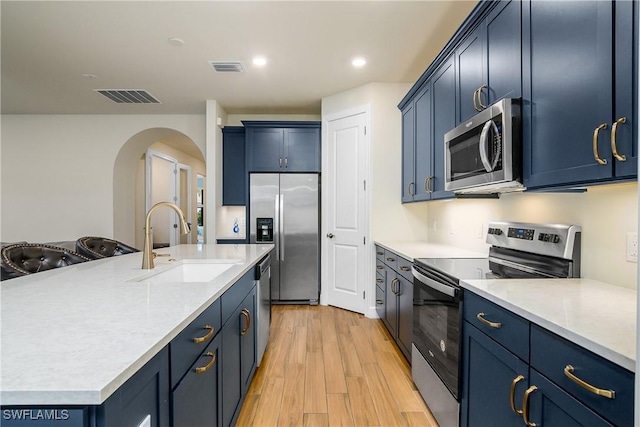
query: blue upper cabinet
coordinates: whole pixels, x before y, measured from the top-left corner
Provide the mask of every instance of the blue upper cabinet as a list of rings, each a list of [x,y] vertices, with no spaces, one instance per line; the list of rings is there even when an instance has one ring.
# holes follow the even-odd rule
[[[453,193],[445,190],[445,151],[444,134],[455,127],[456,111],[456,97],[454,58],[450,57],[435,72],[432,79],[433,119],[432,123],[433,129],[433,177],[429,185],[432,200],[437,199],[444,199],[453,197]]]
[[[247,172],[319,172],[321,168],[320,163],[320,122],[280,122],[242,121],[246,129],[246,160]]]
[[[455,50],[456,66],[456,81],[458,113],[455,124],[464,122],[483,109],[501,99],[506,97],[519,98],[522,92],[521,61],[521,3],[517,0],[504,0],[499,2]]]
[[[402,110],[402,202],[422,201],[431,199],[431,191],[430,184],[433,179],[432,144],[432,113],[431,85],[428,81],[418,93],[413,101]]]
[[[242,206],[246,205],[246,180],[245,157],[245,131],[243,127],[237,126],[228,126],[222,129],[223,137],[223,187],[222,204],[226,206]]]
[[[637,151],[634,101],[636,66],[634,60],[634,19],[637,14],[637,3],[621,1],[573,2],[540,2],[523,0],[523,118],[524,184],[529,188],[535,188],[587,183],[635,177],[637,173]]]

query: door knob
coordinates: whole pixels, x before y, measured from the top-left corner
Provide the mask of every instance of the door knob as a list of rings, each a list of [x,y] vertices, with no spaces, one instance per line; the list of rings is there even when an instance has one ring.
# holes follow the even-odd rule
[[[326,236],[331,239],[334,238],[334,234],[332,233],[328,233]]]

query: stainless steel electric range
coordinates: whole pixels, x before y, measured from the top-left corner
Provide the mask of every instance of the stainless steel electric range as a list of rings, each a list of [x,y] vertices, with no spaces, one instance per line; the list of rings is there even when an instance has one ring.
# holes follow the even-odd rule
[[[459,422],[459,396],[461,324],[461,314],[460,305],[463,299],[463,291],[460,285],[460,280],[491,278],[563,278],[580,277],[580,267],[581,227],[574,225],[538,224],[507,222],[490,222],[485,241],[491,245],[488,258],[434,259],[426,258],[414,260],[412,271],[414,279],[413,314],[412,378],[441,427],[457,426]]]

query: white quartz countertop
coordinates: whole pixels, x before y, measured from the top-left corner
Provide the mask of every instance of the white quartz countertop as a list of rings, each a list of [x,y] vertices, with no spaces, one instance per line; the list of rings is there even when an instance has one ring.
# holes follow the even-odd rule
[[[142,252],[83,263],[0,282],[1,318],[0,402],[4,405],[99,405],[166,345],[226,290],[272,249],[274,245],[181,245],[155,251],[172,254],[171,258],[156,258],[154,270],[141,270]],[[186,262],[192,263],[219,262],[234,263],[229,269],[207,283],[155,283],[148,277]]]
[[[411,261],[418,258],[486,258],[488,255],[488,251],[483,253],[448,245],[435,243],[429,243],[421,241],[380,241],[376,240],[375,244],[385,248]]]
[[[636,305],[637,291],[587,279],[498,279],[496,280],[468,280],[461,282],[461,286],[529,320],[534,323],[587,349],[635,373],[636,347]]]

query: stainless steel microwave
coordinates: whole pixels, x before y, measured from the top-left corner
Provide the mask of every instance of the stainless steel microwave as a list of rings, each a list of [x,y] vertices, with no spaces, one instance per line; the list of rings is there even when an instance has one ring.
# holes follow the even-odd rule
[[[519,99],[508,98],[495,103],[444,135],[445,151],[445,190],[460,193],[496,193],[523,190],[524,187],[521,182],[521,103]]]

